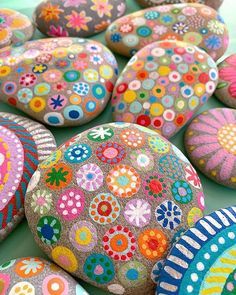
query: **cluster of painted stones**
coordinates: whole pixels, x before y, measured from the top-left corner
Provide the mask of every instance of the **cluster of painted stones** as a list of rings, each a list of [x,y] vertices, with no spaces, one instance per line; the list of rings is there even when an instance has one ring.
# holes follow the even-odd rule
[[[64,271],[54,264],[45,260],[41,258],[29,257],[23,257],[25,258],[16,259],[6,262],[0,265],[0,286],[1,294],[5,294],[14,295],[18,294],[23,295],[36,295],[34,294],[51,295],[88,295],[88,293],[71,277]]]
[[[200,180],[196,172],[184,155],[173,145],[155,132],[138,125],[123,123],[113,123],[99,126],[84,132],[65,144],[42,163],[30,182],[27,194],[25,207],[29,225],[37,243],[46,254],[64,269],[76,276],[94,285],[107,290],[116,294],[143,294],[144,288],[147,294],[153,294],[154,283],[150,275],[152,268],[157,260],[165,258],[174,239],[189,226],[194,225],[197,220],[203,216],[204,204],[204,197]],[[41,205],[37,202],[39,198],[45,201]]]

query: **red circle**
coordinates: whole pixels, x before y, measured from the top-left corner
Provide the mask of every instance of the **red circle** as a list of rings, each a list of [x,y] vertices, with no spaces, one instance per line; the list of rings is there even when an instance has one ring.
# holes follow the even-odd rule
[[[148,126],[151,124],[151,120],[149,116],[145,115],[140,115],[137,119],[137,124],[139,124],[139,125],[147,127]]]

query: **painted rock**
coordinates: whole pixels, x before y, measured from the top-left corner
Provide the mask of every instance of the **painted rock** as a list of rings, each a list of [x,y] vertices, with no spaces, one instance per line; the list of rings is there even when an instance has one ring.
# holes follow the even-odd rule
[[[147,295],[152,295],[154,291],[154,283],[150,276],[152,268],[156,261],[166,256],[171,244],[172,239],[175,234],[191,225],[203,215],[204,203],[204,197],[200,180],[195,170],[181,152],[169,142],[155,132],[135,124],[121,123],[112,123],[93,128],[77,136],[63,146],[43,163],[37,171],[30,184],[26,199],[26,213],[30,228],[37,243],[48,256],[63,268],[77,277],[115,294],[134,294],[143,295],[143,289]],[[37,196],[44,196],[45,201],[42,206],[36,206]],[[52,203],[47,201],[48,195]]]
[[[163,270],[160,275],[159,285],[157,289],[157,294],[170,295],[174,295],[183,294],[187,295],[192,294],[204,294],[231,295],[235,293],[236,287],[236,266],[235,262],[236,250],[236,207],[228,207],[230,208],[218,210],[198,221],[195,226],[189,229],[180,239],[171,250],[168,256]]]
[[[108,28],[106,34],[106,39],[108,46],[112,51],[128,57],[133,55],[139,50],[147,45],[156,41],[167,40],[165,39],[183,41],[199,47],[205,50],[215,60],[219,59],[225,52],[228,46],[228,31],[220,15],[213,9],[207,6],[194,3],[196,4],[180,4],[159,6],[136,12],[125,16],[112,23]]]
[[[14,45],[20,45],[25,42],[29,40],[33,36],[34,32],[34,27],[30,19],[26,16],[16,11],[10,9],[4,8],[0,8],[0,48],[13,44]]]
[[[218,9],[221,5],[223,2],[223,0],[135,0],[143,7],[148,7],[160,5],[183,3],[199,3],[204,4],[208,6],[215,8],[213,9]]]
[[[233,54],[218,65],[219,73],[219,83],[216,90],[215,94],[219,100],[229,107],[236,108],[236,54]]]
[[[39,30],[46,35],[53,37],[88,37],[105,30],[112,22],[123,15],[126,9],[126,0],[49,0],[47,1],[43,1],[36,9],[34,15],[35,22]]]
[[[23,205],[27,186],[39,163],[46,159],[56,148],[56,143],[51,133],[43,126],[31,120],[19,116],[6,113],[0,113],[0,241],[4,239],[22,219],[24,214]]]
[[[55,295],[59,294],[68,295],[89,295],[75,280],[63,270],[54,264],[45,260],[41,258],[29,257],[24,258],[15,259],[0,265],[0,289],[2,295],[14,295],[18,294],[23,295],[36,295],[34,294],[50,295],[48,294]]]
[[[152,129],[162,134],[164,137],[169,138],[178,132],[190,119],[194,114],[208,99],[214,91],[216,87],[218,78],[218,72],[216,64],[209,55],[197,47],[178,41],[162,41],[150,44],[141,50],[131,59],[119,78],[117,82],[113,93],[112,104],[113,117],[115,121],[122,121],[135,123]]]
[[[185,146],[190,159],[199,170],[213,180],[223,185],[236,189],[236,110],[224,108],[217,108],[219,109],[214,109],[204,112],[194,119],[186,131],[185,140]]]
[[[113,86],[116,81],[118,73],[117,63],[115,58],[108,49],[100,43],[94,41],[76,38],[57,38],[53,39],[44,39],[26,43],[24,46],[15,48],[8,47],[0,50],[0,95],[0,100],[12,105],[45,124],[56,126],[64,126],[81,125],[90,121],[100,114],[104,109],[111,96],[113,90]]]

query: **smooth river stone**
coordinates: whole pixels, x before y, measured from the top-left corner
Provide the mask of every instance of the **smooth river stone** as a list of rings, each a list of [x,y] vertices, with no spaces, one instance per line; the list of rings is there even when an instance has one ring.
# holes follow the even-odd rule
[[[30,19],[26,16],[14,10],[9,9],[5,8],[0,8],[0,48],[13,44],[14,45],[20,45],[25,42],[29,40],[33,36],[35,28],[34,27]]]
[[[185,146],[190,159],[197,168],[208,177],[220,184],[236,189],[236,109],[218,108],[204,112],[195,118],[188,128],[185,135]]]
[[[53,37],[88,37],[105,30],[113,21],[122,16],[123,16],[126,10],[126,0],[47,0],[49,1],[44,1],[35,9],[34,17],[36,25],[40,31],[46,35]]]
[[[36,241],[42,250],[53,260],[68,272],[98,287],[116,294],[139,295],[153,295],[155,284],[151,278],[152,268],[156,261],[165,258],[173,242],[182,231],[192,225],[203,215],[204,205],[204,197],[201,182],[196,172],[187,159],[176,147],[155,132],[136,124],[120,123],[109,123],[86,131],[67,142],[42,164],[33,177],[30,183],[26,198],[26,214],[29,225]],[[46,200],[40,207],[35,204],[40,195]]]
[[[41,258],[35,257],[25,257],[18,259],[14,259],[0,265],[0,294],[5,295],[52,295],[89,295],[76,281],[76,280],[69,275],[63,270],[54,264],[45,260]]]
[[[178,41],[163,41],[150,44],[136,54],[129,62],[117,81],[113,94],[112,101],[112,105],[113,117],[115,121],[122,121],[135,123],[152,129],[162,134],[164,137],[169,138],[176,134],[192,117],[197,110],[205,103],[215,90],[217,84],[218,74],[217,66],[209,55],[197,47]]]
[[[227,29],[220,15],[213,9],[204,5],[194,3],[192,4],[180,4],[159,6],[139,11],[125,16],[119,19],[110,25],[106,32],[106,39],[108,46],[112,51],[128,57],[132,56],[139,50],[147,45],[156,41],[167,40],[165,39],[183,41],[199,47],[205,50],[214,60],[218,60],[225,52],[228,46],[228,42],[229,38]]]
[[[43,126],[31,120],[15,115],[0,112],[0,242],[9,234],[22,219],[24,215],[24,200],[27,187],[32,176],[37,168],[39,163],[45,160],[56,148],[56,144],[53,135]]]
[[[0,50],[0,100],[16,107],[39,121],[52,126],[76,126],[84,124],[90,121],[96,117],[103,111],[111,96],[118,73],[118,66],[115,58],[109,50],[99,42],[76,38],[53,38],[27,42],[24,46],[15,48],[9,47]]]
[[[216,97],[223,103],[228,106],[236,109],[236,54],[233,54],[227,58],[218,65],[219,73],[219,82],[217,88],[215,92]]]
[[[224,0],[135,0],[143,7],[150,7],[154,6],[170,4],[187,3],[197,3],[204,4],[211,7],[215,9],[218,9],[222,4]]]
[[[171,295],[189,295],[206,294],[229,295],[235,294],[236,286],[236,265],[235,261],[236,251],[236,207],[235,206],[224,209],[221,209],[214,212],[198,221],[195,226],[189,229],[174,246],[168,255],[164,268],[160,274],[159,283],[156,294]]]

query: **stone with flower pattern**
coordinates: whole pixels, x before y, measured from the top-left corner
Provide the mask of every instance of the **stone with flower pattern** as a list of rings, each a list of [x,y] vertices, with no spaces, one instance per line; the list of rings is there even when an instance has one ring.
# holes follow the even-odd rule
[[[26,295],[33,295],[38,294],[47,295],[51,294],[57,295],[61,294],[68,295],[66,294],[75,295],[89,295],[76,281],[76,280],[69,275],[63,270],[54,264],[41,258],[33,257],[23,257],[25,258],[14,259],[4,263],[0,265],[0,288],[1,294],[15,295],[17,294]]]
[[[138,125],[126,123],[111,123],[92,128],[78,135],[67,142],[47,159],[40,167],[34,175],[29,186],[26,199],[26,213],[30,228],[38,245],[48,256],[63,268],[75,276],[114,294],[136,295],[143,295],[143,289],[147,295],[154,294],[157,272],[156,263],[161,263],[166,256],[171,246],[181,233],[203,216],[204,206],[204,196],[200,180],[195,170],[184,155],[173,145],[155,132],[151,130]],[[39,195],[44,196],[45,204],[36,204],[35,200]]]
[[[116,19],[122,16],[126,10],[126,0],[47,0],[39,4],[36,9],[34,15],[35,22],[39,30],[46,35],[53,37],[87,37],[103,31]]]

